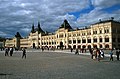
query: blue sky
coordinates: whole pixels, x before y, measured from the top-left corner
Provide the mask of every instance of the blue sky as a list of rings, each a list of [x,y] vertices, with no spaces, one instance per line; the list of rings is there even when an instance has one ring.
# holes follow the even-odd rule
[[[73,28],[81,28],[85,26],[88,26],[94,23],[99,21],[99,19],[106,20],[111,18],[109,17],[113,17],[116,19],[114,20],[120,21],[120,0],[0,0],[0,36],[3,37],[14,37],[14,36],[16,32],[20,32],[21,35],[25,37],[26,36],[30,33],[33,22],[34,23],[36,27],[39,20],[41,24],[41,27],[44,31],[53,32],[58,29],[65,19],[67,19],[70,24]]]

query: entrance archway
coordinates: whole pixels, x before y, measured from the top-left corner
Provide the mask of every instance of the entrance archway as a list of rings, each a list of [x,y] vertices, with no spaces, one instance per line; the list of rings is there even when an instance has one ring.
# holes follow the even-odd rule
[[[35,48],[35,43],[33,43],[33,48]]]
[[[62,40],[60,43],[60,49],[63,49],[64,46]]]

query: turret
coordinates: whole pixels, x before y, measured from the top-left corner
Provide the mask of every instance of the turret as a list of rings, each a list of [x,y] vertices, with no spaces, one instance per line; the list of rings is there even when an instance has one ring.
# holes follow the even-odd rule
[[[31,32],[34,33],[35,31],[34,27],[34,23],[33,23]]]
[[[37,28],[38,33],[46,33],[41,29],[40,25],[40,22],[38,22],[38,30]]]

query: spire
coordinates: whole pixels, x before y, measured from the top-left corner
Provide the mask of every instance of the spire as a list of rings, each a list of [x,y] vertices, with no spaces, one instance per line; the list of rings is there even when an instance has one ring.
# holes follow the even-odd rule
[[[42,29],[40,27],[40,22],[38,20],[38,30]]]
[[[32,28],[31,32],[34,33],[35,31],[34,27],[34,23],[32,24]]]
[[[40,22],[38,20],[38,32],[41,33],[45,33],[41,28],[40,26]]]

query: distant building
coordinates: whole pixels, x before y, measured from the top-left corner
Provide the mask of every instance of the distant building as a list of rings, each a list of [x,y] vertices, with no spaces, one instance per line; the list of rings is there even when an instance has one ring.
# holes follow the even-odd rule
[[[103,48],[108,49],[117,48],[119,47],[120,49],[120,22],[114,21],[112,18],[111,20],[101,21],[100,19],[100,22],[93,24],[91,26],[83,28],[84,29],[76,29],[74,30],[70,25],[66,19],[63,23],[59,28],[54,34],[52,33],[47,33],[42,30],[40,26],[40,24],[38,21],[38,28],[34,28],[34,24],[32,25],[32,29],[28,37],[26,38],[21,38],[21,36],[20,35],[16,36],[12,39],[6,40],[5,46],[8,47],[14,47],[12,46],[19,48],[25,47],[28,48],[36,48],[47,47],[51,48],[52,47],[59,48],[62,43],[64,49],[65,48],[87,48]]]

